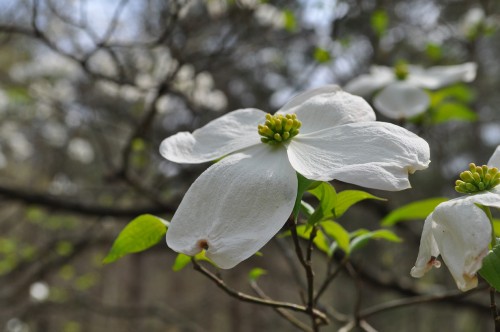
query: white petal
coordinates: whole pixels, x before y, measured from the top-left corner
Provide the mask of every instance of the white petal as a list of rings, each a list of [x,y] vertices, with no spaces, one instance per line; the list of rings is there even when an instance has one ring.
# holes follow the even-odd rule
[[[394,81],[395,77],[392,68],[380,66],[372,66],[370,70],[370,74],[361,75],[348,82],[344,87],[344,90],[351,93],[365,97],[368,97],[376,91],[380,89]]]
[[[470,201],[462,199],[462,197],[442,203],[433,212],[435,222],[432,232],[441,253],[442,258],[447,266],[456,282],[458,288],[464,291],[468,290],[477,286],[477,279],[476,274],[482,265],[482,260],[488,252],[488,248],[491,238],[491,225],[486,215],[483,211]]]
[[[439,66],[431,67],[423,71],[412,71],[410,68],[410,73],[407,79],[408,82],[417,86],[430,89],[437,89],[458,82],[470,82],[475,79],[477,70],[477,63],[469,62],[460,65],[444,66]]]
[[[495,167],[500,168],[500,145],[499,145],[489,160],[487,165],[491,167]]]
[[[282,113],[295,113],[297,117],[302,123],[300,130],[301,135],[340,125],[347,123],[367,121],[375,121],[375,113],[369,104],[362,98],[348,93],[339,89],[335,89],[320,88],[300,95],[294,99],[277,112]]]
[[[171,161],[179,163],[200,163],[217,159],[235,151],[260,143],[260,137],[257,131],[257,126],[265,121],[265,113],[257,109],[241,109],[229,113],[208,123],[207,125],[194,131],[192,134],[188,132],[180,132],[163,140],[160,146],[160,152],[163,157]]]
[[[428,94],[420,88],[403,81],[390,84],[374,97],[374,105],[377,110],[388,118],[395,119],[403,119],[418,115],[426,111],[429,105],[430,101]]]
[[[432,233],[433,217],[432,212],[426,219],[424,225],[422,233],[418,255],[415,265],[411,270],[410,275],[416,278],[420,278],[433,267],[440,267],[440,263],[436,259],[439,255],[439,250],[436,242]]]
[[[254,254],[278,232],[292,212],[297,190],[297,178],[295,172],[289,163],[283,147],[272,147],[265,144],[261,144],[225,158],[210,167],[192,184],[174,215],[166,237],[168,246],[176,251],[191,255],[198,253],[207,244],[207,257],[214,261],[220,268],[230,268]]]
[[[460,198],[465,202],[468,202],[472,204],[479,204],[490,207],[500,208],[500,187],[498,186],[489,191],[480,192],[476,194],[464,196]]]
[[[322,181],[329,181],[335,179],[370,188],[389,190],[400,190],[409,188],[408,173],[427,168],[430,161],[430,152],[427,142],[404,128],[389,123],[379,122],[363,122],[343,125],[307,135],[297,135],[290,143],[288,147],[289,160],[296,171],[310,179]]]
[[[328,85],[310,90],[297,94],[280,109],[279,112],[288,113],[287,111],[294,108],[299,105],[303,104],[303,103],[317,95],[326,94],[334,94],[339,91],[341,91],[340,87],[336,85]]]

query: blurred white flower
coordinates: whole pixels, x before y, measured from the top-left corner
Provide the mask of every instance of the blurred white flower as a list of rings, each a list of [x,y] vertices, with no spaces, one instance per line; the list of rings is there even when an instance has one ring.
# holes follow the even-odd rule
[[[74,160],[85,164],[90,163],[94,160],[94,150],[91,144],[87,140],[80,138],[74,138],[70,140],[68,145],[67,150],[69,157]]]
[[[310,180],[327,181],[335,179],[371,188],[386,190],[401,190],[410,187],[408,174],[426,168],[429,163],[429,146],[424,140],[403,128],[389,123],[376,122],[373,110],[363,99],[349,94],[334,86],[328,86],[298,94],[273,116],[257,109],[242,109],[231,112],[190,133],[181,132],[164,140],[160,147],[160,152],[166,159],[179,163],[201,163],[224,158],[207,169],[191,186],[173,217],[167,236],[167,244],[174,250],[191,256],[205,249],[208,257],[222,268],[230,268],[254,254],[278,232],[292,213],[297,193],[297,172]]]
[[[258,5],[254,12],[254,17],[261,25],[266,26],[270,26],[276,28],[283,28],[285,25],[285,18],[283,12],[274,6],[269,4],[263,3]]]
[[[30,289],[30,297],[34,300],[38,302],[42,302],[48,299],[48,298],[50,294],[50,290],[48,284],[44,282],[40,281],[31,284]]]
[[[477,64],[470,62],[459,65],[445,66],[437,66],[426,69],[419,66],[400,64],[393,68],[381,66],[372,66],[370,69],[370,74],[365,74],[355,78],[346,84],[345,91],[362,96],[367,97],[380,90],[375,96],[373,100],[375,108],[386,117],[394,119],[403,119],[418,115],[426,111],[430,103],[430,99],[424,89],[437,89],[458,82],[469,82],[475,79],[476,76]]]
[[[482,266],[482,260],[488,253],[488,248],[492,238],[492,229],[490,221],[486,214],[477,204],[488,207],[500,208],[500,187],[498,183],[500,179],[500,175],[498,172],[497,181],[490,179],[491,186],[483,190],[479,190],[480,185],[477,179],[471,181],[476,188],[471,188],[474,194],[470,194],[439,204],[433,212],[425,220],[418,256],[415,265],[411,271],[411,275],[417,278],[421,277],[433,267],[439,267],[440,263],[436,259],[440,255],[450,271],[459,289],[464,292],[477,286],[477,272]],[[500,145],[488,162],[489,168],[500,167]],[[482,174],[486,174],[483,169]]]

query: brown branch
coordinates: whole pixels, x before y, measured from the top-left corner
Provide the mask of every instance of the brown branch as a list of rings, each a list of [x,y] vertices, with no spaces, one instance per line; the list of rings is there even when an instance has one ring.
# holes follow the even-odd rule
[[[275,308],[276,312],[287,320],[293,325],[300,329],[300,330],[308,332],[312,332],[313,330],[299,320],[284,309],[282,308]],[[255,281],[250,281],[250,285],[260,298],[270,300],[270,299],[265,293],[258,285]]]
[[[0,196],[7,200],[11,200],[18,201],[24,204],[30,204],[39,205],[48,208],[70,212],[90,216],[110,216],[128,218],[132,218],[145,213],[161,214],[174,214],[175,208],[169,205],[159,205],[143,206],[131,208],[94,205],[86,204],[66,198],[58,196],[54,196],[47,193],[37,193],[27,189],[10,188],[4,186],[0,186]]]
[[[328,274],[323,282],[320,287],[314,299],[314,303],[317,303],[322,295],[326,290],[330,284],[340,273],[348,261],[348,256],[345,256],[343,260],[341,261],[339,266],[332,272]]]
[[[490,287],[490,303],[491,301],[490,307],[492,315],[494,320],[495,332],[500,332],[500,317],[498,313],[496,304],[495,295],[496,292],[494,287]]]
[[[398,299],[384,303],[378,304],[366,309],[362,310],[359,314],[359,318],[364,318],[390,310],[412,305],[425,303],[440,302],[455,299],[460,299],[470,295],[475,292],[482,291],[486,289],[486,285],[477,288],[473,290],[468,292],[464,292],[457,290],[450,291],[442,294],[436,295],[433,294],[429,295],[423,295],[415,296],[407,298]]]
[[[276,301],[255,297],[235,290],[226,285],[226,283],[220,278],[202,266],[193,258],[192,260],[193,268],[207,277],[217,285],[221,289],[229,295],[239,300],[246,302],[267,306],[275,308],[282,308],[313,315],[316,318],[320,320],[323,324],[328,324],[328,319],[326,315],[322,312],[316,309],[311,312],[307,307],[293,303]]]

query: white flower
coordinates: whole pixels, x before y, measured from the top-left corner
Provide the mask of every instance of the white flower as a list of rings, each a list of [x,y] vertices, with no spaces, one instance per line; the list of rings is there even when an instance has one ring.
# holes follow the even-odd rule
[[[211,122],[192,133],[181,132],[164,140],[160,147],[160,152],[166,159],[180,163],[200,163],[224,158],[211,166],[192,184],[173,217],[167,236],[167,244],[174,250],[192,256],[206,248],[206,256],[222,268],[230,268],[254,254],[279,231],[291,214],[297,194],[297,172],[311,180],[328,181],[335,179],[372,188],[388,190],[401,190],[410,187],[408,173],[427,168],[429,161],[429,146],[424,140],[403,128],[388,123],[376,122],[373,110],[362,98],[351,95],[334,86],[327,86],[299,94],[278,111],[275,116],[267,115],[268,126],[280,116],[286,120],[290,136],[282,132],[277,139],[287,141],[280,143],[271,138],[259,136],[258,127],[260,132],[267,130],[262,125],[266,120],[266,113],[257,109],[243,109],[231,112]],[[300,127],[300,134],[294,131]]]
[[[477,67],[475,63],[470,62],[459,65],[447,66],[437,66],[424,69],[419,66],[413,66],[397,65],[395,69],[383,66],[372,66],[370,69],[370,74],[365,74],[355,78],[346,84],[344,89],[348,92],[365,97],[368,97],[378,90],[382,90],[373,98],[375,108],[388,118],[399,119],[415,116],[422,113],[427,110],[430,102],[429,97],[423,89],[437,89],[460,81],[469,82],[475,79]],[[403,68],[401,73],[395,74],[398,68]]]
[[[439,268],[440,264],[436,259],[440,254],[456,282],[458,288],[464,292],[477,286],[477,271],[481,268],[483,259],[489,252],[488,248],[492,237],[492,229],[490,221],[484,211],[475,204],[479,204],[488,207],[500,208],[500,185],[488,190],[481,191],[477,194],[467,195],[439,204],[425,221],[418,255],[415,265],[411,271],[411,275],[417,278],[421,277],[434,266]],[[500,164],[500,145],[489,161],[487,166],[499,168]]]

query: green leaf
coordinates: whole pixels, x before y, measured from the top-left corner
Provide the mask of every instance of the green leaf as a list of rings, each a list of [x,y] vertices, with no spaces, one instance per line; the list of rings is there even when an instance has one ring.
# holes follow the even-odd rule
[[[431,101],[431,106],[436,108],[440,104],[444,102],[452,101],[459,102],[465,104],[469,104],[474,100],[475,96],[473,91],[470,87],[463,83],[459,83],[440,89],[436,91],[430,91]]]
[[[316,183],[316,181],[307,179],[299,173],[295,173],[297,174],[298,183],[298,187],[297,194],[294,206],[292,213],[293,216],[295,221],[297,220],[299,211],[301,207],[302,197],[305,191],[309,188]]]
[[[327,237],[324,234],[320,229],[318,229],[315,237],[313,240],[313,244],[320,250],[327,254],[330,252],[330,244]],[[314,228],[304,224],[296,227],[297,233],[298,236],[304,239],[309,241],[311,233],[313,229]]]
[[[329,220],[320,223],[321,227],[326,234],[337,242],[338,247],[342,249],[344,252],[349,253],[349,249],[350,235],[341,225],[336,222]]]
[[[432,116],[433,123],[437,124],[442,123],[453,120],[473,122],[477,120],[478,118],[477,114],[473,111],[466,105],[460,103],[454,102],[447,102],[438,106]]]
[[[345,190],[337,194],[337,203],[334,209],[334,214],[335,218],[339,218],[353,205],[363,200],[370,199],[381,200],[386,201],[386,199],[378,197],[363,191],[355,190]]]
[[[442,57],[442,50],[441,45],[434,43],[428,43],[426,46],[426,53],[428,57],[432,60],[436,61],[441,59]]]
[[[333,210],[337,203],[337,194],[334,188],[329,182],[323,182],[313,189],[309,190],[310,193],[316,197],[319,201],[319,205],[318,207],[308,220],[308,225],[313,225],[322,220],[328,219],[333,217]]]
[[[353,251],[361,248],[367,244],[369,240],[376,239],[381,239],[386,240],[392,242],[402,242],[402,239],[396,235],[396,234],[389,230],[378,230],[361,234],[353,239],[350,244],[349,252],[353,252]]]
[[[181,253],[179,253],[176,258],[172,267],[173,272],[177,272],[183,269],[186,265],[190,263],[192,257]]]
[[[300,205],[300,209],[299,211],[305,215],[308,218],[313,214],[315,210],[314,209],[310,204],[304,201],[301,201]]]
[[[382,36],[386,33],[389,21],[389,19],[386,11],[379,9],[381,10],[378,10],[374,11],[371,17],[371,26],[374,31],[378,37]]]
[[[188,265],[191,261],[192,257],[181,253],[179,253],[176,258],[172,267],[173,272],[177,272],[181,270]],[[197,261],[204,260],[202,261],[207,261],[215,265],[215,264],[208,259],[205,255],[205,251],[203,250],[194,256],[195,260]]]
[[[494,232],[495,236],[500,237],[500,219],[493,219],[493,224]]]
[[[331,54],[326,50],[322,48],[318,47],[316,47],[314,51],[314,57],[315,61],[322,64],[325,63],[329,62],[332,58],[331,59]]]
[[[254,268],[249,272],[248,277],[250,281],[255,281],[263,275],[267,274],[267,271],[261,268]]]
[[[435,208],[439,204],[449,199],[442,197],[436,197],[413,202],[394,210],[385,217],[381,222],[381,226],[391,226],[401,221],[417,219],[425,219]]]
[[[283,11],[284,22],[284,26],[287,31],[290,32],[294,32],[297,28],[297,21],[295,15],[292,11],[287,9]]]
[[[479,271],[479,274],[488,282],[490,286],[494,287],[498,291],[500,291],[500,246],[497,241],[497,244],[489,254],[484,258],[482,263],[482,267]]]
[[[151,247],[161,241],[164,237],[167,231],[168,223],[160,218],[149,214],[145,214],[138,217],[131,221],[119,234],[107,256],[104,258],[103,263],[106,264],[113,262],[127,254],[141,252]]]

